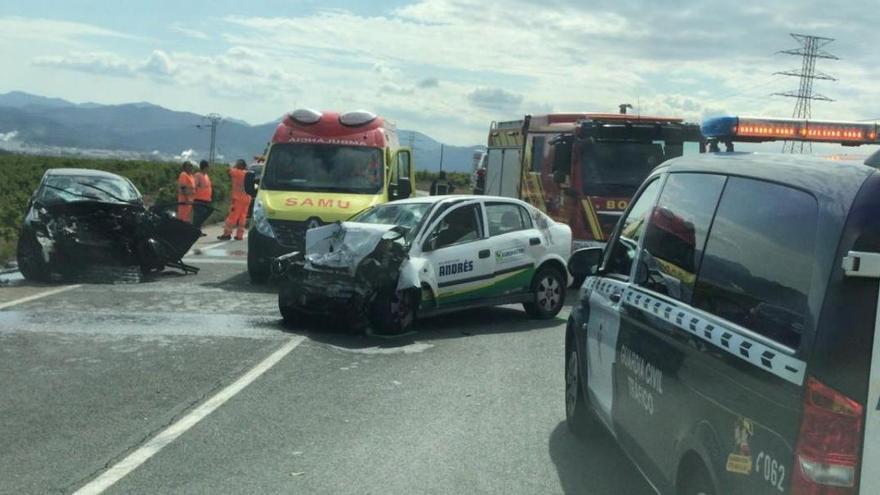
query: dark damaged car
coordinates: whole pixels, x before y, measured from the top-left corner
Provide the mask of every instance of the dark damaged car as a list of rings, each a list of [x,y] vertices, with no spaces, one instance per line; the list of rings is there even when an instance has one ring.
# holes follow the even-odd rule
[[[352,220],[311,229],[306,233],[306,252],[296,252],[278,258],[273,265],[274,275],[283,278],[279,294],[279,308],[286,322],[293,323],[307,316],[334,317],[356,330],[371,325],[374,330],[391,334],[405,332],[417,318],[469,308],[522,303],[530,316],[536,318],[554,318],[563,306],[568,279],[565,267],[571,248],[571,229],[566,225],[557,223],[530,205],[516,199],[481,196],[442,196],[414,198],[374,206],[355,216]]]
[[[143,275],[161,271],[168,267],[176,268],[188,273],[196,273],[198,269],[183,263],[182,258],[199,237],[199,229],[158,209],[147,209],[137,188],[126,178],[107,172],[85,169],[49,169],[44,175],[28,206],[18,241],[17,257],[20,272],[27,280],[48,281],[58,277],[98,282],[139,282]]]

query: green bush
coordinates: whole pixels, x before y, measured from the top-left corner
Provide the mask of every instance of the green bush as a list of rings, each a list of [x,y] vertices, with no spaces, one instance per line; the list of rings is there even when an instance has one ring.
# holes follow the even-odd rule
[[[112,172],[129,178],[143,194],[148,204],[176,203],[176,181],[180,171],[180,164],[142,161],[64,157],[47,157],[11,154],[0,154],[0,183],[4,192],[0,197],[0,262],[14,257],[19,230],[28,201],[46,170],[53,168],[87,168]],[[212,180],[214,195],[214,207],[218,209],[207,222],[215,222],[223,219],[228,209],[230,190],[230,182],[226,164],[217,164],[209,173]]]

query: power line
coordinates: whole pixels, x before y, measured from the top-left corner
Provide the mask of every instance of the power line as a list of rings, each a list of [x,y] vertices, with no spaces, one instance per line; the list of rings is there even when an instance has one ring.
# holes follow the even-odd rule
[[[799,119],[811,119],[812,101],[835,101],[826,96],[813,92],[813,85],[815,80],[824,80],[837,81],[834,77],[816,70],[817,59],[839,60],[839,58],[823,49],[827,45],[834,41],[834,39],[809,35],[790,33],[791,37],[801,45],[797,48],[781,51],[777,53],[798,56],[802,58],[801,68],[775,73],[777,75],[799,78],[799,88],[795,91],[776,93],[774,95],[798,99],[791,117]],[[812,152],[811,144],[803,141],[798,142],[786,141],[783,146],[783,152]]]

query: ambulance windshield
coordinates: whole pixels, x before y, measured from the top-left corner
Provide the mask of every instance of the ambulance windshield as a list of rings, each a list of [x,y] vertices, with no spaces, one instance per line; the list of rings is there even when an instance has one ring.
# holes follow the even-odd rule
[[[383,169],[382,150],[368,147],[313,144],[291,144],[274,144],[269,154],[261,187],[268,190],[303,191],[367,194],[377,194],[383,189]]]

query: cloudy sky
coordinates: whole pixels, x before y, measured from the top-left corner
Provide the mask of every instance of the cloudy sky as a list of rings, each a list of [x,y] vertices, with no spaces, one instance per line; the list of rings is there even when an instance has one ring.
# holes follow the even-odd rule
[[[794,100],[768,95],[797,88],[797,81],[773,73],[800,67],[800,59],[775,52],[797,46],[787,33],[800,32],[837,38],[828,48],[842,60],[820,61],[819,68],[840,78],[837,82],[817,81],[816,90],[838,101],[814,104],[814,118],[861,120],[880,117],[880,53],[875,48],[879,13],[860,2],[797,0],[762,1],[508,0],[398,0],[370,1],[338,0],[88,1],[0,1],[0,92],[19,90],[81,102],[118,103],[146,100],[169,108],[203,113],[216,112],[255,123],[270,121],[296,106],[324,109],[376,109],[407,129],[416,129],[451,144],[483,144],[489,122],[549,111],[615,111],[618,103],[631,103],[645,113],[677,114],[692,119],[723,113],[790,116]]]

